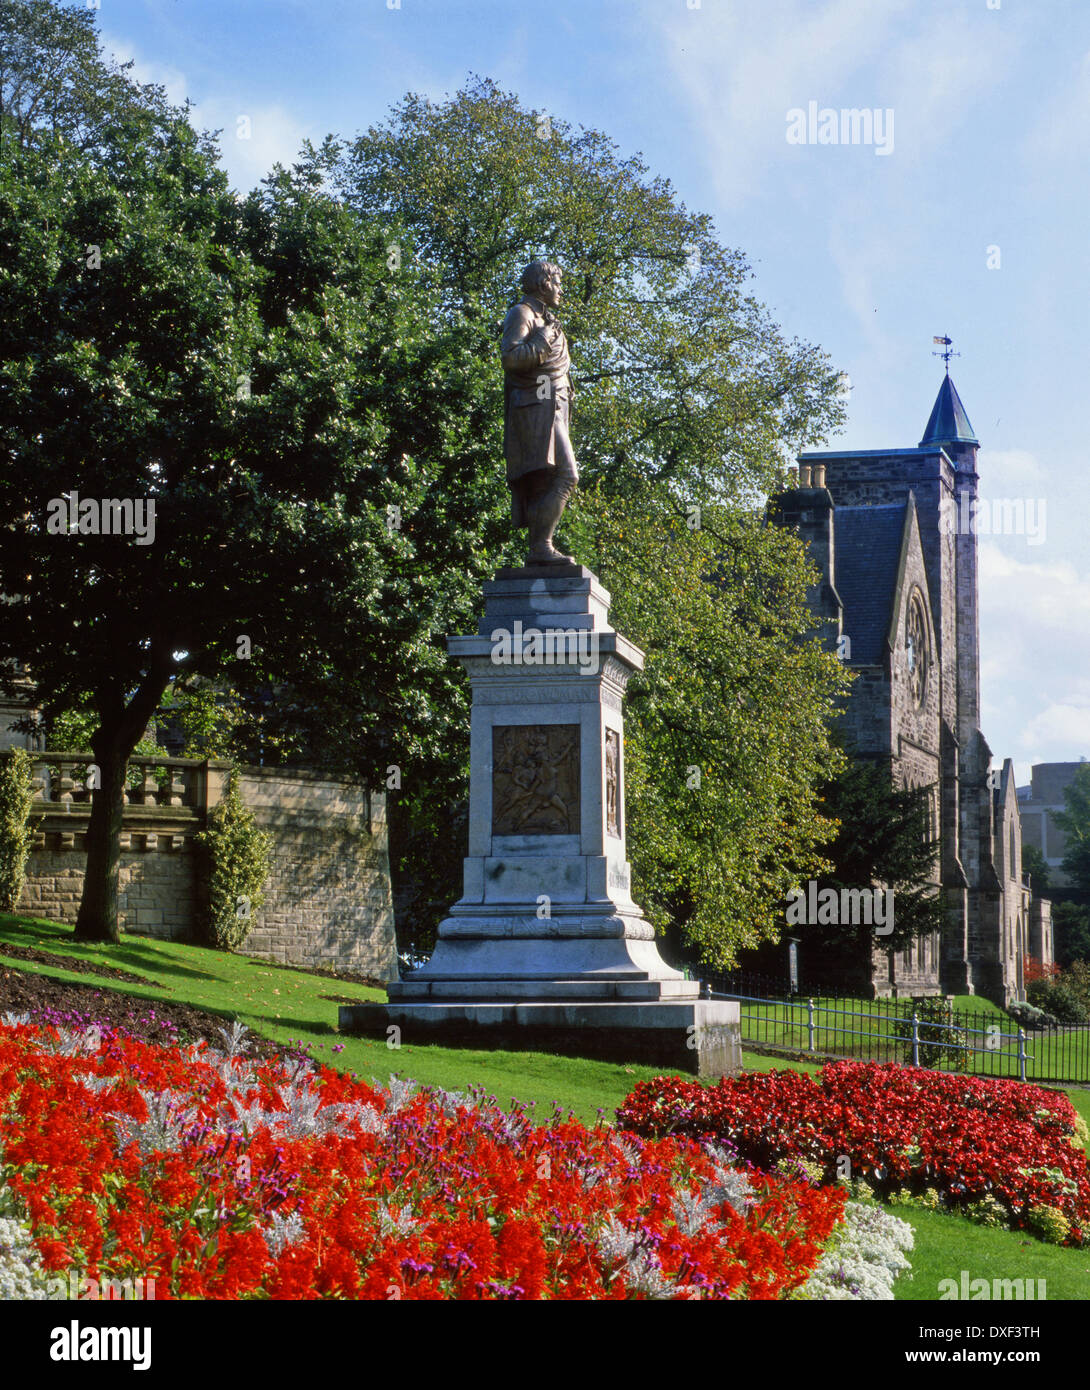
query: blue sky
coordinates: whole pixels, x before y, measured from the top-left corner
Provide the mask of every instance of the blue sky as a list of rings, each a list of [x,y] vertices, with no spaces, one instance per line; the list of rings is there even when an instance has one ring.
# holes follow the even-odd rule
[[[1090,308],[1090,6],[1083,0],[555,0],[544,6],[501,0],[190,0],[100,0],[99,23],[108,49],[137,62],[137,74],[195,102],[197,123],[223,129],[224,160],[239,187],[253,186],[275,159],[289,161],[303,138],[352,133],[378,121],[408,89],[438,98],[457,90],[471,72],[492,77],[529,106],[604,131],[671,181],[688,207],[712,213],[723,242],[744,250],[755,271],[752,289],[788,334],[820,344],[851,379],[849,421],[838,448],[916,445],[942,377],[931,338],[949,332],[961,354],[951,371],[981,443],[982,494],[1046,503],[1044,535],[980,538],[983,727],[997,758],[1012,756],[1023,782],[1032,762],[1090,757],[1090,541],[1087,537],[1087,321]],[[810,104],[882,112],[872,143],[790,143],[789,113]],[[237,139],[239,116],[249,116],[251,137]]]

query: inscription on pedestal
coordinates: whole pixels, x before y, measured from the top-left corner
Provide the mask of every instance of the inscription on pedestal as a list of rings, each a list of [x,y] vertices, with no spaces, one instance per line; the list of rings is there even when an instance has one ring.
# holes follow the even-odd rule
[[[539,834],[576,834],[580,832],[580,728],[573,725],[510,725],[493,727],[493,810],[492,831],[494,835]]]

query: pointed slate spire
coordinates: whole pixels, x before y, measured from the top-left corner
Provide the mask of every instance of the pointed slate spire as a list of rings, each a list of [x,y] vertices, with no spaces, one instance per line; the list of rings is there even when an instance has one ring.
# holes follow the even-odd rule
[[[920,442],[921,447],[954,443],[979,444],[969,419],[951,378],[948,373],[943,380],[927,425],[924,436]]]

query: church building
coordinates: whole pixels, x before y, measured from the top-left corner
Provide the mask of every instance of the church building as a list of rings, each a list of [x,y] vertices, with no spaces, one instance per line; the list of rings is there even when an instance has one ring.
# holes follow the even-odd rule
[[[1053,958],[1049,904],[1032,898],[1022,879],[1019,808],[1012,761],[993,769],[991,750],[981,730],[976,514],[978,442],[953,382],[948,368],[919,446],[902,448],[802,453],[798,459],[798,485],[769,499],[769,520],[796,529],[822,574],[809,595],[815,615],[828,621],[821,630],[855,675],[840,726],[857,756],[887,763],[896,786],[923,789],[930,806],[934,834],[940,845],[934,874],[948,904],[944,929],[898,953],[882,948],[877,936],[871,960],[859,966],[874,996],[978,993],[1001,1005],[1024,998],[1024,960],[1029,954],[1049,964]]]

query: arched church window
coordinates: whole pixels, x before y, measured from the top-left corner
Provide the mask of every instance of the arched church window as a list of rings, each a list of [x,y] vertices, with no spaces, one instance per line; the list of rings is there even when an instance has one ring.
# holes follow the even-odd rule
[[[915,588],[910,596],[906,618],[905,642],[909,688],[916,708],[922,708],[926,697],[929,663],[926,614],[921,593]]]

